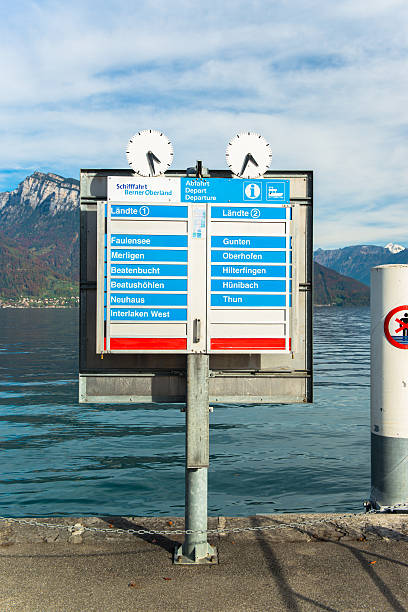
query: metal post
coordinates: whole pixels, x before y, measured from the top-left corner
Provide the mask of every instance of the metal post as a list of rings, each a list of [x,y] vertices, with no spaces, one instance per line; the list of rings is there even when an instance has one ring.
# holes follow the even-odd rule
[[[217,563],[217,550],[207,543],[207,511],[209,448],[209,396],[208,389],[209,355],[197,354],[187,354],[187,392],[186,415],[186,485],[185,508],[185,528],[193,533],[186,534],[184,544],[175,549],[174,562],[178,564],[194,564]]]
[[[408,265],[385,265],[373,268],[371,272],[371,486],[370,507],[385,511],[408,510],[408,349],[408,329]]]

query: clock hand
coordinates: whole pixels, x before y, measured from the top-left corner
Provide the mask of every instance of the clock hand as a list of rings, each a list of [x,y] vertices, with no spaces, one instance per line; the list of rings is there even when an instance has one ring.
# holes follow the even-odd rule
[[[247,153],[244,159],[243,165],[240,174],[242,175],[244,172],[247,166],[250,161],[256,166],[258,166],[258,164],[254,158],[251,153]]]
[[[249,161],[249,154],[248,152],[244,159],[240,174],[242,176],[246,168]]]
[[[160,163],[160,161],[157,157],[152,151],[148,151],[146,155],[147,157],[148,162],[151,174],[153,177],[155,174],[154,161],[156,161],[158,163]]]
[[[250,154],[248,154],[249,160],[250,161],[257,167],[258,167],[258,164],[252,155],[252,154],[248,153]]]

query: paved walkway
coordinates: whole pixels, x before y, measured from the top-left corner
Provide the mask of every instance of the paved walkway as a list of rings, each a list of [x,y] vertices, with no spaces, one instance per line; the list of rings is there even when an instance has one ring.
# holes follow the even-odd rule
[[[297,612],[321,610],[336,612],[398,612],[408,610],[408,516],[370,515],[344,518],[337,515],[316,516],[274,515],[269,517],[253,517],[234,519],[210,519],[210,527],[262,526],[284,522],[298,523],[296,527],[254,532],[227,533],[209,539],[218,548],[219,564],[210,566],[174,566],[171,561],[175,538],[164,536],[114,534],[115,526],[134,526],[152,529],[173,529],[183,524],[179,519],[74,519],[84,525],[103,526],[110,530],[108,534],[81,533],[81,527],[68,531],[0,523],[0,612],[57,612],[198,611],[293,611]],[[310,519],[324,518],[324,523],[310,525]],[[56,519],[68,523],[69,519]]]

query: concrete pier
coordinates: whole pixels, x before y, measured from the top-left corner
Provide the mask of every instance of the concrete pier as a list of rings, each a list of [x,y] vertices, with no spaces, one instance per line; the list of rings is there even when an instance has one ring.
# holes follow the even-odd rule
[[[270,610],[279,612],[329,610],[335,612],[366,610],[373,612],[403,611],[408,609],[408,515],[378,514],[345,515],[333,514],[292,515],[286,514],[237,518],[209,517],[208,529],[220,528],[221,534],[208,536],[208,541],[219,549],[219,564],[206,566],[177,566],[172,564],[172,554],[176,542],[182,543],[183,536],[172,536],[116,534],[114,528],[164,530],[183,529],[184,518],[71,518],[44,519],[47,523],[75,525],[72,529],[53,529],[0,521],[0,611],[5,612],[68,612],[82,610],[89,612],[172,611],[200,612],[204,610],[225,612]],[[262,527],[275,524],[278,529],[224,533],[229,528]],[[101,527],[109,529],[107,533],[85,531],[83,527]]]

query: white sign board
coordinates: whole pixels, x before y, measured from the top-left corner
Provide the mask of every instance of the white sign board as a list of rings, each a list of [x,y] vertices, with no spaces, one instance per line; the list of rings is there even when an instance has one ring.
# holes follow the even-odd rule
[[[125,177],[108,177],[108,200],[99,204],[97,353],[205,352],[212,353],[288,353],[291,349],[290,310],[292,306],[291,287],[292,272],[291,255],[292,243],[289,180],[266,180],[172,178],[132,179]]]

